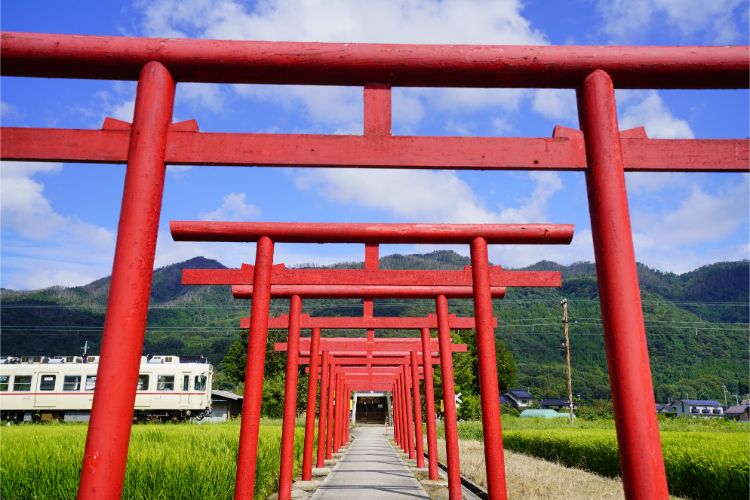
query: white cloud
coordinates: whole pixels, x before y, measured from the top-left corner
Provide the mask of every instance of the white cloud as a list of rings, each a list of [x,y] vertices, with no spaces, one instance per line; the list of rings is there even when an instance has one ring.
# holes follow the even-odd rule
[[[208,110],[214,113],[220,113],[224,108],[225,97],[221,85],[217,84],[199,83],[190,83],[182,82],[177,85],[175,97],[176,102],[185,102],[194,106],[194,107]]]
[[[4,101],[0,101],[0,119],[7,119],[12,118],[18,115],[18,111],[16,107],[9,103]]]
[[[407,220],[430,222],[460,223],[539,222],[546,220],[546,210],[553,195],[562,188],[562,182],[557,174],[552,172],[535,172],[528,174],[535,183],[534,192],[517,208],[509,208],[496,212],[487,209],[478,195],[453,171],[369,169],[315,169],[298,171],[296,178],[297,188],[305,190],[314,189],[324,197],[337,203],[356,205],[385,212]]]
[[[578,127],[577,105],[575,91],[568,89],[539,89],[534,92],[532,107],[534,111],[551,120],[559,120],[568,125]]]
[[[529,172],[529,177],[535,181],[535,187],[532,193],[519,208],[507,208],[502,210],[499,215],[498,220],[504,223],[519,223],[542,222],[547,220],[547,211],[549,202],[556,192],[563,188],[562,180],[556,172]]]
[[[695,185],[689,196],[683,199],[675,209],[658,213],[645,213],[637,210],[633,212],[634,232],[638,235],[639,247],[643,250],[677,248],[683,246],[696,245],[718,241],[730,235],[748,221],[748,194],[750,190],[745,176],[744,181],[729,189],[713,194],[708,193]]]
[[[603,31],[617,42],[629,42],[639,40],[653,29],[676,31],[684,38],[696,37],[718,44],[725,44],[741,41],[741,25],[747,23],[747,2],[740,0],[713,0],[709,1],[699,0],[598,0],[598,10],[604,20]]]
[[[214,210],[207,212],[200,213],[198,217],[202,220],[223,221],[245,221],[251,219],[257,219],[261,211],[257,205],[246,203],[246,193],[235,193],[233,192],[226,195],[223,199],[221,206]]]
[[[66,224],[66,219],[53,210],[49,201],[44,195],[44,185],[40,182],[31,178],[36,174],[58,172],[62,169],[61,163],[6,162],[2,162],[0,169],[0,213],[2,217],[1,221],[3,228],[10,228],[29,238],[38,239],[49,237]]]
[[[58,172],[63,168],[60,163],[3,162],[0,166],[0,223],[4,232],[3,245],[3,260],[4,272],[2,279],[4,285],[13,288],[38,288],[53,285],[80,285],[99,277],[110,263],[114,246],[114,234],[111,230],[88,223],[73,215],[64,215],[57,212],[44,194],[44,184],[33,177]]]
[[[654,91],[646,91],[642,100],[636,104],[628,105],[621,114],[619,122],[621,130],[641,126],[645,126],[648,138],[675,139],[681,138],[690,139],[694,138],[693,132],[687,121],[674,116],[658,93]],[[628,96],[626,102],[632,102],[632,96]]]
[[[532,29],[528,20],[523,17],[521,0],[499,0],[490,3],[477,0],[424,0],[416,1],[384,0],[380,2],[339,0],[317,1],[312,0],[266,1],[257,3],[254,8],[234,0],[162,0],[139,3],[143,13],[142,27],[146,35],[177,37],[189,35],[204,38],[285,41],[403,43],[514,44],[547,44],[545,35]],[[394,119],[408,129],[425,115],[424,108],[430,106],[439,111],[463,112],[490,107],[508,111],[515,111],[526,91],[514,89],[410,89],[405,92],[396,92],[399,106],[394,106]],[[362,119],[361,89],[333,87],[253,86],[233,86],[242,96],[302,106],[308,116],[326,123],[345,124]],[[401,107],[406,98],[406,109]]]

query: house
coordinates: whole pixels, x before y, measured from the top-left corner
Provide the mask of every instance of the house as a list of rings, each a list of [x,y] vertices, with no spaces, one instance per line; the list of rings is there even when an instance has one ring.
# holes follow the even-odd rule
[[[531,405],[533,400],[533,396],[528,392],[521,389],[509,389],[505,394],[509,400],[510,403],[515,407],[522,410],[527,408]]]
[[[677,411],[674,403],[662,404],[656,403],[656,414],[675,416]]]
[[[724,411],[724,415],[728,418],[736,420],[746,421],[750,420],[750,404],[739,404],[741,405],[730,406]]]
[[[210,415],[203,420],[209,422],[224,422],[237,417],[241,414],[243,402],[243,397],[228,391],[218,390],[212,390],[212,411]]]
[[[522,418],[570,418],[569,413],[558,412],[554,410],[550,409],[526,409],[520,413],[519,417]]]
[[[541,400],[540,405],[541,408],[544,409],[563,410],[567,411],[569,407],[569,403],[568,399],[556,398],[546,398]],[[573,408],[575,411],[578,407],[574,400],[573,404]]]
[[[723,408],[721,404],[716,401],[710,400],[692,400],[686,399],[674,403],[677,411],[677,416],[710,417],[716,417],[723,416]]]

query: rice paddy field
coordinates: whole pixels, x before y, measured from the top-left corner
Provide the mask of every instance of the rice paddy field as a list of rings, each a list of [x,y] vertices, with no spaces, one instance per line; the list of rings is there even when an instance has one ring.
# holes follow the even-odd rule
[[[700,499],[721,498],[748,499],[750,488],[750,427],[747,422],[734,422],[721,419],[666,419],[660,421],[660,433],[670,493],[682,497]],[[524,419],[513,417],[503,417],[503,445],[507,449],[609,477],[619,477],[619,458],[613,420],[575,421],[571,424],[565,419]],[[459,424],[460,439],[482,440],[482,422],[463,422]]]
[[[240,425],[237,421],[220,424],[146,424],[133,426],[123,497],[127,499],[228,499],[233,496]],[[0,430],[0,498],[6,499],[75,499],[87,428],[85,424],[4,425]],[[261,425],[256,484],[256,498],[264,498],[277,489],[281,431],[280,422],[268,421]],[[295,443],[295,466],[298,471],[301,466],[304,429],[297,427]]]

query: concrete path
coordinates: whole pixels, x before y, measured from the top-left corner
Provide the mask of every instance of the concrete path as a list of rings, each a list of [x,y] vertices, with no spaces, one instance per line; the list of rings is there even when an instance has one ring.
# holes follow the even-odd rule
[[[396,454],[388,442],[388,436],[384,435],[383,426],[363,426],[352,430],[353,441],[348,450],[312,497],[313,500],[330,499],[364,500],[369,499],[430,499],[411,471]]]

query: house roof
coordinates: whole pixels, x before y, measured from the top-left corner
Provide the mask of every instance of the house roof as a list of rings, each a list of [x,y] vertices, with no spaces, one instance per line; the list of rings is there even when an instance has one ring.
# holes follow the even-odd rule
[[[687,400],[682,400],[682,402],[690,405],[695,405],[716,406],[720,406],[722,405],[718,402],[713,400],[695,400],[685,399]]]
[[[243,400],[243,396],[238,395],[228,391],[220,390],[211,390],[212,397],[217,397],[237,401]]]
[[[528,392],[524,390],[520,389],[512,389],[512,388],[507,391],[507,394],[515,398],[518,398],[533,399],[533,396]]]
[[[742,405],[737,405],[728,407],[723,413],[728,416],[739,415],[746,412],[750,409],[750,404],[746,404]]]
[[[505,395],[501,395],[500,398],[500,402],[503,403],[510,403],[510,399],[506,396]]]

